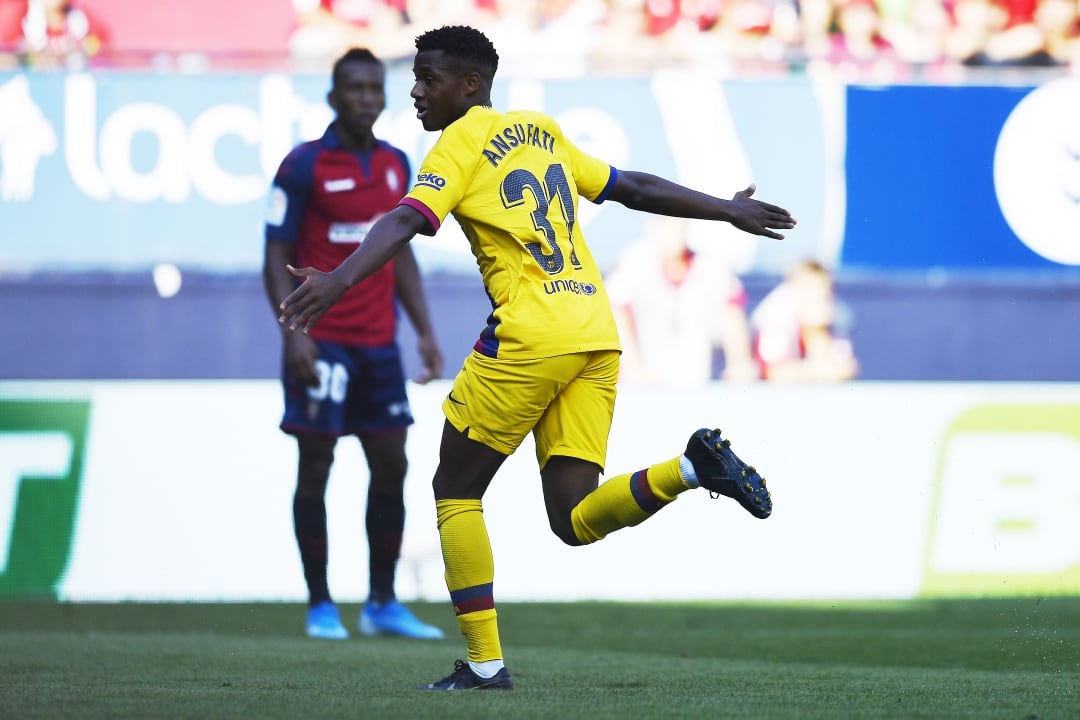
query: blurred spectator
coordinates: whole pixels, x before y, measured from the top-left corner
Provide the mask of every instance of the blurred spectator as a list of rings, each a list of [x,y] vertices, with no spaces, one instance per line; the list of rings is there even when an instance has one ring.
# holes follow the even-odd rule
[[[643,28],[644,36],[656,44],[656,49],[664,60],[677,62],[684,61],[692,57],[697,38],[701,30],[711,28],[718,18],[718,8],[705,7],[700,15],[695,3],[678,0],[645,0],[642,6]]]
[[[946,52],[953,61],[970,67],[1016,66],[1052,66],[1058,63],[1046,48],[1046,40],[1041,29],[1034,22],[1035,5],[1026,0],[955,0],[952,11],[953,25],[946,38]]]
[[[881,0],[878,4],[881,19],[880,26],[881,33],[895,49],[899,58],[905,62],[921,65],[935,65],[941,63],[945,56],[944,42],[950,23],[949,13],[941,0]]]
[[[23,45],[23,38],[22,21],[27,12],[28,0],[0,0],[0,70],[10,69],[18,65]]]
[[[802,32],[802,51],[805,59],[823,58],[828,54],[831,43],[830,36],[833,30],[834,10],[833,0],[799,0],[799,9]]]
[[[103,22],[86,8],[71,0],[0,0],[0,51],[10,58],[17,58],[20,63],[39,68],[82,68],[99,56],[108,43],[108,31]]]
[[[880,15],[874,0],[836,0],[833,9],[833,30],[830,35],[829,50],[827,56],[830,62],[836,63],[849,62],[862,65],[868,65],[881,58],[892,53],[892,46],[880,33]]]
[[[724,357],[723,378],[737,380],[755,379],[757,374],[751,353],[749,328],[746,316],[746,294],[738,278],[712,256],[692,250],[687,243],[688,220],[664,216],[650,216],[645,235],[622,251],[605,281],[614,312],[622,346],[621,379],[670,385],[703,383],[713,378],[714,350],[721,349]]]
[[[502,68],[507,75],[541,77],[648,74],[662,69],[692,67],[722,76],[788,72],[806,64],[811,72],[822,70],[847,81],[890,82],[912,79],[917,73],[928,79],[957,80],[968,67],[1066,67],[1080,63],[1080,24],[1077,0],[276,0],[267,6],[257,30],[245,31],[242,41],[233,36],[237,17],[246,17],[259,0],[214,5],[212,0],[168,5],[135,22],[137,0],[0,0],[0,68],[22,65],[75,67],[109,61],[157,62],[163,57],[204,53],[206,62],[264,66],[290,60],[294,71],[322,73],[347,47],[369,47],[392,63],[412,57],[414,36],[427,29],[459,23],[481,28],[504,48]],[[92,12],[95,8],[115,18],[110,32]]]
[[[724,0],[607,0],[607,10],[593,56],[593,67],[602,72],[622,74],[648,72],[656,69],[695,63],[715,69],[726,69],[726,52],[713,34],[720,21]]]
[[[404,0],[408,19],[418,34],[424,31],[446,25],[467,25],[476,27],[485,26],[493,22],[500,16],[503,7],[513,0]]]
[[[780,284],[767,295],[753,312],[750,319],[754,334],[754,350],[763,379],[790,381],[841,381],[853,379],[858,374],[858,365],[850,342],[846,335],[846,323],[838,309],[831,272],[815,261],[804,261],[797,265]]]
[[[409,22],[406,0],[291,0],[298,23],[289,40],[289,47],[295,69],[304,72],[327,72],[334,60],[351,47],[367,47],[377,56],[389,61],[413,56],[415,33]]]
[[[716,6],[719,16],[711,22],[711,15],[698,17],[698,26],[734,68],[761,70],[774,67],[784,70],[787,62],[793,59],[792,48],[798,45],[800,35],[797,23],[797,11],[792,2],[768,0],[728,0]],[[706,57],[703,52],[700,57],[703,61]]]
[[[655,67],[658,54],[658,43],[646,33],[646,24],[642,6],[645,0],[607,0],[606,16],[598,29],[590,65],[594,70],[604,74],[622,75],[645,72]]]
[[[659,37],[671,31],[681,22],[683,17],[681,0],[645,0],[641,9],[644,22],[644,31],[648,36]]]
[[[1080,2],[1076,0],[1040,0],[1034,15],[1034,21],[1044,35],[1046,51],[1057,64],[1080,66]]]
[[[611,50],[620,50],[627,58],[626,62],[634,62],[629,56],[637,56],[647,71],[653,67],[691,64],[714,71],[731,72],[735,66],[741,67],[764,60],[775,63],[783,57],[785,43],[775,31],[785,27],[783,18],[795,19],[793,0],[720,0],[645,0],[637,3],[623,2],[610,3],[616,7],[634,6],[637,17],[634,27],[636,37],[610,43]],[[777,7],[790,8],[792,13],[775,12]]]
[[[494,11],[487,13],[488,24],[482,29],[500,49],[500,72],[520,76],[547,77],[580,77],[589,72],[594,49],[601,40],[609,9],[603,0],[504,0],[496,4]]]
[[[537,33],[535,39],[541,55],[547,55],[543,62],[547,76],[578,77],[589,72],[589,61],[596,43],[598,29],[606,18],[607,9],[603,0],[540,0],[539,5]]]
[[[892,44],[882,32],[882,22],[875,0],[834,0],[833,4],[827,45],[818,49],[824,53],[819,57],[837,70],[841,78],[848,81],[863,81],[888,82],[902,79],[907,73]]]

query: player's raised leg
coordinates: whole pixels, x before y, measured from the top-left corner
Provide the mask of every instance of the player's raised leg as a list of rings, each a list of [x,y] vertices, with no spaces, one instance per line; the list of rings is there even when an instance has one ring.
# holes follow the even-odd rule
[[[768,518],[772,511],[772,501],[764,480],[756,470],[739,459],[730,448],[730,442],[721,437],[719,430],[700,429],[692,435],[683,455],[638,471],[613,477],[581,496],[576,505],[573,499],[589,486],[589,478],[596,474],[590,463],[564,457],[552,457],[542,473],[550,523],[554,532],[569,545],[590,544],[619,529],[640,524],[671,502],[684,491],[699,487],[734,499],[756,518]]]
[[[597,486],[599,466],[575,458],[556,456],[551,458],[541,473],[551,528],[559,538],[570,545],[591,544],[622,528],[638,525],[674,500],[678,494],[692,488],[682,478],[679,468],[680,459],[676,458],[632,473],[615,476]]]
[[[734,498],[758,518],[771,514],[771,499],[760,476],[732,453],[729,442],[720,437],[719,431],[698,430],[691,436],[684,454],[628,474],[617,475],[597,486],[606,455],[608,434],[613,414],[619,359],[617,353],[594,353],[583,369],[550,404],[534,431],[549,521],[554,533],[569,545],[591,544],[622,528],[639,524],[673,501],[682,492],[699,487]]]
[[[550,403],[534,429],[537,457],[540,465],[549,523],[554,533],[570,546],[592,543],[619,529],[639,524],[695,485],[685,479],[682,458],[675,458],[632,473],[615,476],[598,486],[599,476],[606,461],[608,435],[613,417],[620,360],[617,351],[588,353],[582,368]]]

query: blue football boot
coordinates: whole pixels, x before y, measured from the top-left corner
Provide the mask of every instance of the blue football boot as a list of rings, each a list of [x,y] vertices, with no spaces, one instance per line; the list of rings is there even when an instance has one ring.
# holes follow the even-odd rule
[[[359,628],[361,633],[368,636],[379,635],[395,635],[415,639],[442,639],[446,636],[441,629],[435,626],[426,624],[415,617],[406,607],[395,599],[381,604],[370,602],[366,603],[360,615]]]
[[[341,621],[337,606],[333,602],[324,601],[312,606],[308,609],[306,630],[308,637],[319,639],[329,639],[340,640],[347,639],[349,635],[347,630]]]

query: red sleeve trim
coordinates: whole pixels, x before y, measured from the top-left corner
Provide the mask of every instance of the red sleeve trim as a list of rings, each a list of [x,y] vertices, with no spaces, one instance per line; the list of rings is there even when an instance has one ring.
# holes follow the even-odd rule
[[[405,205],[419,212],[428,220],[430,227],[430,232],[422,231],[421,234],[432,236],[437,232],[441,225],[439,218],[423,203],[411,197],[405,197],[399,203],[399,205]]]

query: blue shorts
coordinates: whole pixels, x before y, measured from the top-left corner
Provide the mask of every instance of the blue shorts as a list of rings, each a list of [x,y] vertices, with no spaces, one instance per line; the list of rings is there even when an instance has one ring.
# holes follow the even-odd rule
[[[355,347],[316,340],[319,350],[319,358],[315,363],[320,382],[318,387],[303,385],[289,377],[287,371],[282,371],[285,406],[281,429],[288,434],[313,433],[335,436],[358,435],[404,429],[414,422],[409,406],[399,348],[395,345],[376,347]]]

